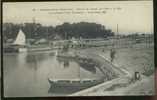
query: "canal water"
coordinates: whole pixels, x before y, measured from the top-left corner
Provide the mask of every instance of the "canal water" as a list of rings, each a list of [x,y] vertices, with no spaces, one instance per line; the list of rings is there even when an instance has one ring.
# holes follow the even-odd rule
[[[14,53],[3,54],[3,59],[4,87],[4,95],[7,97],[38,97],[49,96],[68,95],[65,93],[66,94],[59,93],[55,93],[49,92],[50,87],[51,87],[48,81],[48,78],[51,78],[55,80],[64,79],[70,80],[71,79],[98,79],[102,77],[103,77],[103,75],[101,71],[97,68],[96,67],[86,68],[86,66],[82,66],[75,61],[70,59],[65,59],[63,58],[59,59],[51,52],[39,53],[35,53],[31,52],[33,53],[18,53],[12,54]]]

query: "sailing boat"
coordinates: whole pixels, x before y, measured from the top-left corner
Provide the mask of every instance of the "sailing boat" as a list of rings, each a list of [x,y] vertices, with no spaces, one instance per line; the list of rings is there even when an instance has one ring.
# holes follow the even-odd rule
[[[20,29],[16,38],[14,42],[10,45],[4,48],[4,52],[10,52],[8,53],[13,52],[26,52],[27,51],[26,44],[26,37],[23,31]]]
[[[20,29],[15,41],[14,42],[13,44],[16,45],[23,45],[24,47],[26,40],[26,39],[25,35],[21,29]]]

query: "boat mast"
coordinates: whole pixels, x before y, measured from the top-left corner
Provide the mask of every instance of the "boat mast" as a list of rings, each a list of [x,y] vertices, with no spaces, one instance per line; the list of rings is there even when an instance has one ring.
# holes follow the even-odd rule
[[[118,28],[118,23],[117,25],[117,36],[119,32],[118,31],[119,31]]]
[[[37,27],[36,26],[36,22],[35,15],[34,15],[32,19],[33,26],[34,30],[33,28],[33,33],[35,36],[36,39],[38,34],[36,33]],[[33,11],[33,15],[34,14],[37,14],[35,13],[36,9],[31,10]]]
[[[37,36],[36,31],[36,20],[34,16],[32,19],[33,22],[33,26],[34,28],[33,32],[35,35],[36,36]],[[35,37],[35,38],[36,38],[37,37]]]
[[[118,23],[117,25],[117,33],[118,43],[118,47],[120,44],[119,38],[119,34]]]

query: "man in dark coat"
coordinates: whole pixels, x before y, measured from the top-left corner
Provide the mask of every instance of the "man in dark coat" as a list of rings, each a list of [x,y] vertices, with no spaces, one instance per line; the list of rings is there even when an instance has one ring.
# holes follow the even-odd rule
[[[111,49],[110,54],[111,61],[112,63],[115,57],[116,52],[115,49]]]

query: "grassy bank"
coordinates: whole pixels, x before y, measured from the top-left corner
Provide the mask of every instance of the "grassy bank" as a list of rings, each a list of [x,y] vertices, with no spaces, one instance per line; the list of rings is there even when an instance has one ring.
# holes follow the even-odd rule
[[[116,52],[115,58],[113,62],[113,64],[126,69],[127,70],[131,73],[135,73],[133,72],[137,71],[143,74],[144,75],[149,76],[153,74],[154,68],[154,48],[152,47],[148,48],[129,48],[117,49]],[[100,53],[106,57],[106,59],[110,60],[110,52],[109,50],[102,53]]]
[[[122,48],[116,49],[116,53],[115,58],[113,62],[114,65],[118,67],[126,70],[132,75],[134,75],[134,72],[137,71],[141,73],[142,75],[142,79],[138,81],[132,81],[133,78],[126,77],[122,77],[118,79],[113,80],[112,79],[108,85],[108,82],[105,82],[99,86],[99,85],[86,90],[80,92],[73,95],[79,95],[79,96],[83,95],[85,96],[90,95],[88,96],[95,95],[97,96],[102,95],[100,96],[105,95],[150,95],[154,94],[154,82],[153,77],[154,69],[154,47],[152,46],[147,47],[141,46],[136,46],[138,45],[127,48]],[[93,48],[86,50],[86,52],[93,52],[97,54],[102,55],[106,60],[110,61],[110,49],[106,48]]]

